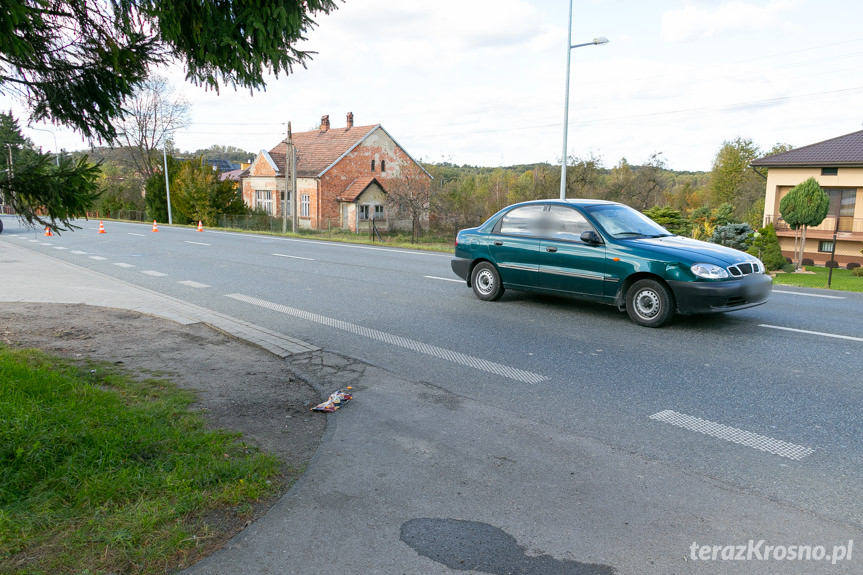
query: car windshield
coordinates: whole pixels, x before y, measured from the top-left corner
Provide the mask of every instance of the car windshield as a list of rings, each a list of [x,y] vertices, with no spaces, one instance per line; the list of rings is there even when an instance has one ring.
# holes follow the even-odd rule
[[[606,232],[614,238],[666,237],[673,235],[664,228],[643,214],[625,205],[597,205],[586,209]]]

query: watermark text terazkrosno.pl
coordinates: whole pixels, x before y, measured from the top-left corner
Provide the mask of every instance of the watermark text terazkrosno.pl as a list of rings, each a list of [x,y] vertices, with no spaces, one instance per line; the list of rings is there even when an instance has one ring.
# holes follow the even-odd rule
[[[834,564],[843,561],[852,561],[853,539],[843,544],[830,546],[797,544],[787,545],[772,545],[763,540],[749,540],[747,544],[737,545],[713,545],[694,542],[690,545],[690,560],[698,561],[822,561]]]

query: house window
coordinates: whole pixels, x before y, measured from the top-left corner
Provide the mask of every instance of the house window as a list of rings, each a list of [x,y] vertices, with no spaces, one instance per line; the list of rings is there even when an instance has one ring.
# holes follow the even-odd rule
[[[384,206],[382,205],[375,205],[374,208],[374,218],[375,220],[384,219]],[[382,170],[383,168],[383,161],[382,163]]]
[[[839,218],[838,225],[838,231],[843,232],[851,232],[853,228],[855,214],[857,189],[825,188],[824,192],[827,192],[830,199],[828,217],[834,217],[838,214]]]
[[[262,210],[268,214],[272,215],[273,211],[272,190],[255,190],[255,207]]]
[[[381,160],[380,164],[381,168],[381,172],[384,172],[386,168],[385,160]]]
[[[358,205],[358,219],[361,221],[365,221],[369,219],[369,211],[370,205]]]
[[[301,194],[301,204],[300,217],[310,217],[310,196],[307,194]]]
[[[822,168],[821,171],[821,175],[824,176],[834,176],[838,175],[838,168],[833,167],[835,168]]]
[[[832,253],[833,249],[833,241],[819,241],[819,245],[818,250],[820,252]]]
[[[375,168],[375,161],[373,158],[371,161],[371,171],[374,172]]]

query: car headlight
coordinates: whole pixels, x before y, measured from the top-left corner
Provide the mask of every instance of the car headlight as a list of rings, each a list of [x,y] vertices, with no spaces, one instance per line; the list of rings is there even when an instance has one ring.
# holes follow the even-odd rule
[[[691,272],[698,277],[709,279],[720,279],[729,277],[728,272],[723,268],[714,264],[704,263],[697,263],[691,266]]]

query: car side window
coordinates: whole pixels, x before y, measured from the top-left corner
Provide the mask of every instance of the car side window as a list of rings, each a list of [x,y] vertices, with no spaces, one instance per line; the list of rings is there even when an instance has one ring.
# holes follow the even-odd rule
[[[540,223],[543,219],[544,205],[539,204],[519,207],[512,210],[502,217],[498,232],[503,234],[534,235],[539,231]]]
[[[581,234],[586,231],[592,231],[593,228],[583,215],[575,209],[563,206],[551,206],[549,213],[545,214],[548,219],[548,224],[546,232],[548,238],[573,241],[580,241]]]

